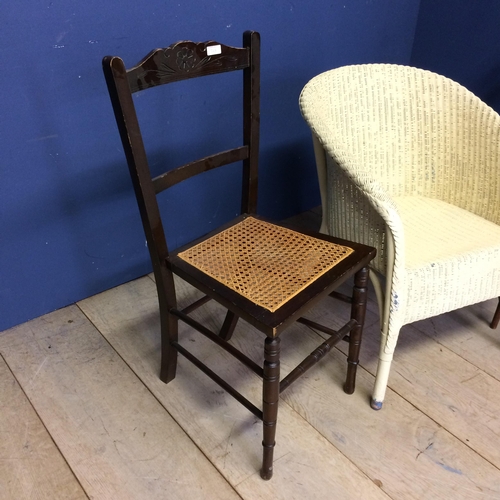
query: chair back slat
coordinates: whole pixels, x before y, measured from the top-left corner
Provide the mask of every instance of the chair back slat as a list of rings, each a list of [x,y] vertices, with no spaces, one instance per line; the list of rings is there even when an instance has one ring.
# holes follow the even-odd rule
[[[172,170],[166,172],[154,178],[153,182],[156,194],[196,175],[219,167],[247,159],[249,155],[249,149],[246,145],[209,156],[181,166]]]

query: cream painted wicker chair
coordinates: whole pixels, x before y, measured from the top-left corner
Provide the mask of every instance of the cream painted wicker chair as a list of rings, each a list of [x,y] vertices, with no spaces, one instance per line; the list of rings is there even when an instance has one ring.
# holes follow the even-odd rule
[[[465,88],[449,79],[431,72],[410,67],[386,64],[370,64],[343,67],[326,72],[312,79],[303,89],[300,100],[302,114],[312,130],[323,205],[323,232],[376,247],[377,255],[373,263],[373,269],[386,278],[384,287],[377,277],[374,281],[381,315],[381,346],[372,404],[373,409],[381,409],[387,385],[391,363],[401,327],[408,323],[433,316],[500,295],[500,116]],[[500,303],[491,326],[496,327],[500,314]]]

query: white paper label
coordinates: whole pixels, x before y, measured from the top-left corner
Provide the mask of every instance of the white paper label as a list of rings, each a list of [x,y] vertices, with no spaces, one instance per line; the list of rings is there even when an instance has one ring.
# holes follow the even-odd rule
[[[221,46],[219,45],[215,45],[213,46],[207,46],[206,51],[207,51],[207,55],[209,56],[221,54]]]

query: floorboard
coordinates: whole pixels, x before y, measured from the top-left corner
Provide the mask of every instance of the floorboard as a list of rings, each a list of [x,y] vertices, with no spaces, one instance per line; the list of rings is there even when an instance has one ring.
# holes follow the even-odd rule
[[[204,499],[215,490],[218,498],[235,499],[239,497],[148,390],[76,306],[71,306],[5,332],[0,338],[0,351],[88,496],[97,499]]]
[[[258,473],[261,457],[261,423],[184,359],[180,357],[177,378],[167,386],[158,380],[159,360],[159,327],[154,283],[148,277],[139,281],[105,292],[105,296],[87,299],[78,304],[85,313],[178,422],[241,495],[249,499],[297,499],[304,498],[331,499],[332,491],[336,492],[337,498],[354,498],[360,493],[366,498],[388,498],[378,487],[318,432],[287,405],[282,403],[280,409],[275,458],[275,475],[270,482],[261,481]],[[198,347],[206,363],[218,368],[218,373],[232,378],[233,383],[258,404],[262,385],[257,378],[218,350]],[[193,350],[197,348],[195,344],[204,342],[203,338],[183,327],[180,334]],[[221,319],[212,315],[210,305],[197,313],[207,315],[207,323]],[[263,336],[252,332],[251,339],[263,348]]]
[[[417,322],[412,325],[415,329],[432,338],[435,342],[439,343],[496,379],[500,381],[500,328],[493,330],[489,326],[499,299],[493,299],[488,301]]]
[[[402,330],[391,369],[389,386],[395,391],[388,395],[385,405],[395,392],[461,440],[489,462],[500,468],[500,382],[487,373],[441,344],[432,340],[410,325],[406,325]],[[364,344],[364,365],[370,373],[375,374],[379,342],[377,338],[378,328],[367,328]]]
[[[0,359],[0,401],[2,402],[0,414],[0,499],[19,499],[74,500],[87,499],[87,497],[28,400],[1,356]]]

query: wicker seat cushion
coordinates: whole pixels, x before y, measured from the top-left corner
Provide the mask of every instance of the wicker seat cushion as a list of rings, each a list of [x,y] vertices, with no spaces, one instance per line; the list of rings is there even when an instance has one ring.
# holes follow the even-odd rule
[[[354,251],[351,248],[339,245],[272,224],[253,217],[248,217],[235,225],[178,254],[179,257],[255,303],[273,312]]]
[[[404,229],[404,254],[408,294],[405,322],[409,322],[435,315],[488,299],[495,293],[500,294],[500,226],[467,211],[439,200],[416,196],[394,198],[402,220]]]

